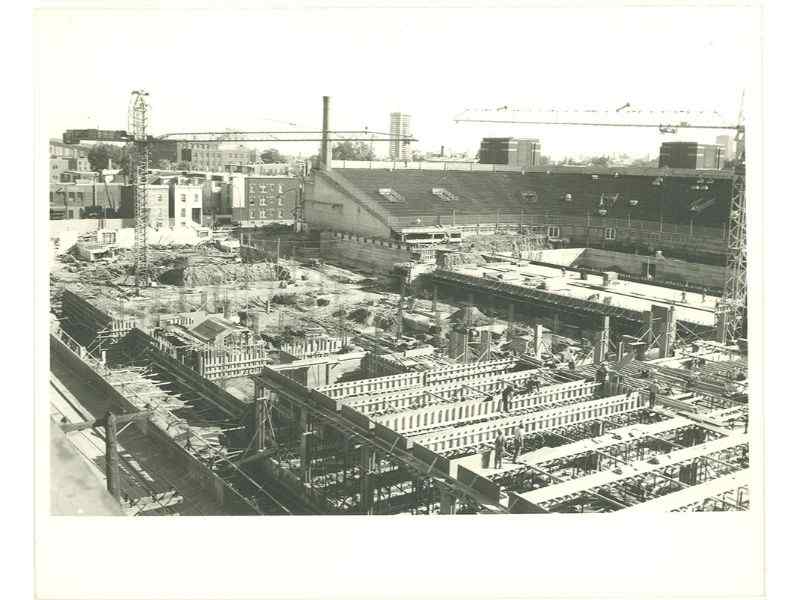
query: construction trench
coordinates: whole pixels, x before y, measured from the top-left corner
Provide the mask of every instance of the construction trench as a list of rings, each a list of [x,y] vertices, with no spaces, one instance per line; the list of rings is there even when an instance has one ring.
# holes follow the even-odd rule
[[[73,277],[74,260],[65,260],[53,273],[51,351],[53,385],[66,388],[67,371],[102,391],[108,402],[58,412],[61,422],[140,414],[118,438],[124,456],[92,460],[115,482],[113,493],[128,514],[445,514],[719,510],[746,510],[749,505],[747,346],[715,343],[715,290],[615,277],[609,272],[471,252],[399,264],[388,274],[367,276],[323,263],[319,258],[282,258],[265,242],[243,245],[241,262],[214,250],[175,252],[160,263],[160,284],[134,293],[121,276],[105,280],[114,260],[80,267],[80,277]],[[159,449],[156,457],[136,459],[144,443]]]

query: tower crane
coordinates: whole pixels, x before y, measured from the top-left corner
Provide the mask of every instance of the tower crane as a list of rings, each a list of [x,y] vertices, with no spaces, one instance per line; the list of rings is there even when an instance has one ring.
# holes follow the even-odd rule
[[[567,111],[570,116],[563,120],[559,116],[563,111],[554,110],[536,111],[542,118],[528,120],[505,116],[511,113],[526,112],[504,106],[492,109],[465,110],[453,119],[457,123],[465,122],[522,125],[585,126],[658,128],[661,133],[676,133],[678,129],[694,129],[735,131],[736,151],[732,182],[732,193],[727,228],[725,286],[717,311],[717,339],[724,344],[735,343],[739,338],[746,337],[747,276],[746,239],[745,148],[744,99],[743,93],[736,125],[711,121],[690,123],[680,119],[695,116],[706,118],[706,112],[680,111],[645,111],[630,109],[629,102],[614,111]],[[627,122],[623,120],[603,120],[603,115],[646,115],[645,121]],[[652,116],[659,114],[672,117],[659,123],[652,122]],[[487,118],[484,114],[503,113],[501,118]],[[715,111],[711,117],[719,118],[719,114]]]
[[[137,293],[149,283],[147,232],[148,212],[146,192],[149,169],[149,159],[152,146],[162,141],[225,143],[230,142],[322,142],[321,163],[328,165],[329,141],[360,141],[366,142],[402,140],[410,142],[417,140],[410,136],[363,130],[329,130],[329,97],[323,97],[323,126],[321,131],[245,131],[237,130],[169,133],[154,137],[149,133],[150,113],[149,93],[143,90],[134,90],[131,94],[128,110],[128,130],[74,129],[65,131],[62,136],[64,144],[78,144],[84,141],[133,143],[133,148],[131,180],[134,190],[134,207],[135,227],[133,275]]]

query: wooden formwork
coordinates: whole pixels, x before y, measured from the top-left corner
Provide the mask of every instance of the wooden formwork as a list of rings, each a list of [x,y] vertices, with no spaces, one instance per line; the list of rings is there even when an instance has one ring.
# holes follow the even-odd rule
[[[445,381],[462,378],[466,376],[479,376],[487,373],[498,372],[504,372],[516,365],[517,361],[513,359],[498,360],[467,364],[461,364],[423,372],[412,372],[335,384],[320,386],[317,390],[332,398],[341,398],[391,392],[419,386],[431,385]]]
[[[512,412],[534,410],[551,405],[567,402],[576,403],[590,400],[594,398],[599,386],[593,383],[572,382],[543,388],[541,391],[516,397],[508,403],[508,412],[504,412],[499,402],[472,398],[465,400],[457,400],[450,403],[438,402],[418,408],[408,409],[373,417],[376,422],[406,434],[416,431],[436,427],[447,427],[471,421],[491,419]]]
[[[197,358],[197,369],[200,375],[212,381],[217,381],[230,378],[258,374],[264,367],[273,363],[273,356],[267,347],[259,346],[225,349],[212,349],[195,351]]]
[[[496,437],[497,431],[501,431],[509,439],[519,426],[527,434],[554,428],[563,424],[577,424],[612,415],[635,411],[644,407],[646,402],[638,393],[632,393],[576,403],[535,412],[520,414],[460,427],[452,427],[412,437],[414,442],[419,443],[436,452],[452,451],[483,444],[492,444]]]

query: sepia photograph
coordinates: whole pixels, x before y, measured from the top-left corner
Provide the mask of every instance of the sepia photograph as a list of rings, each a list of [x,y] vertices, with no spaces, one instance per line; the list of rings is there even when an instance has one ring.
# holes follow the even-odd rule
[[[752,299],[747,225],[761,192],[748,180],[761,114],[759,10],[743,5],[406,8],[392,7],[327,8],[297,5],[250,10],[106,9],[44,5],[35,11],[36,203],[50,212],[37,223],[45,278],[47,354],[35,425],[47,462],[36,464],[49,517],[126,517],[149,528],[173,521],[133,517],[256,517],[247,523],[276,523],[272,517],[345,517],[354,525],[379,516],[434,523],[440,515],[532,528],[558,514],[562,523],[614,522],[672,515],[700,523],[718,513],[754,516],[750,501],[763,495],[757,415],[762,401],[753,365],[761,363],[760,305]]]

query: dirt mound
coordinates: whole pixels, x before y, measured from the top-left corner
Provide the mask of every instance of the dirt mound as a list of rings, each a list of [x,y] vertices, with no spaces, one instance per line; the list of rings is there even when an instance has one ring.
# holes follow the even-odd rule
[[[160,276],[160,281],[166,284],[188,286],[217,285],[232,284],[259,281],[291,281],[291,272],[284,267],[273,263],[241,264],[217,264],[195,265],[190,263],[169,270]]]

